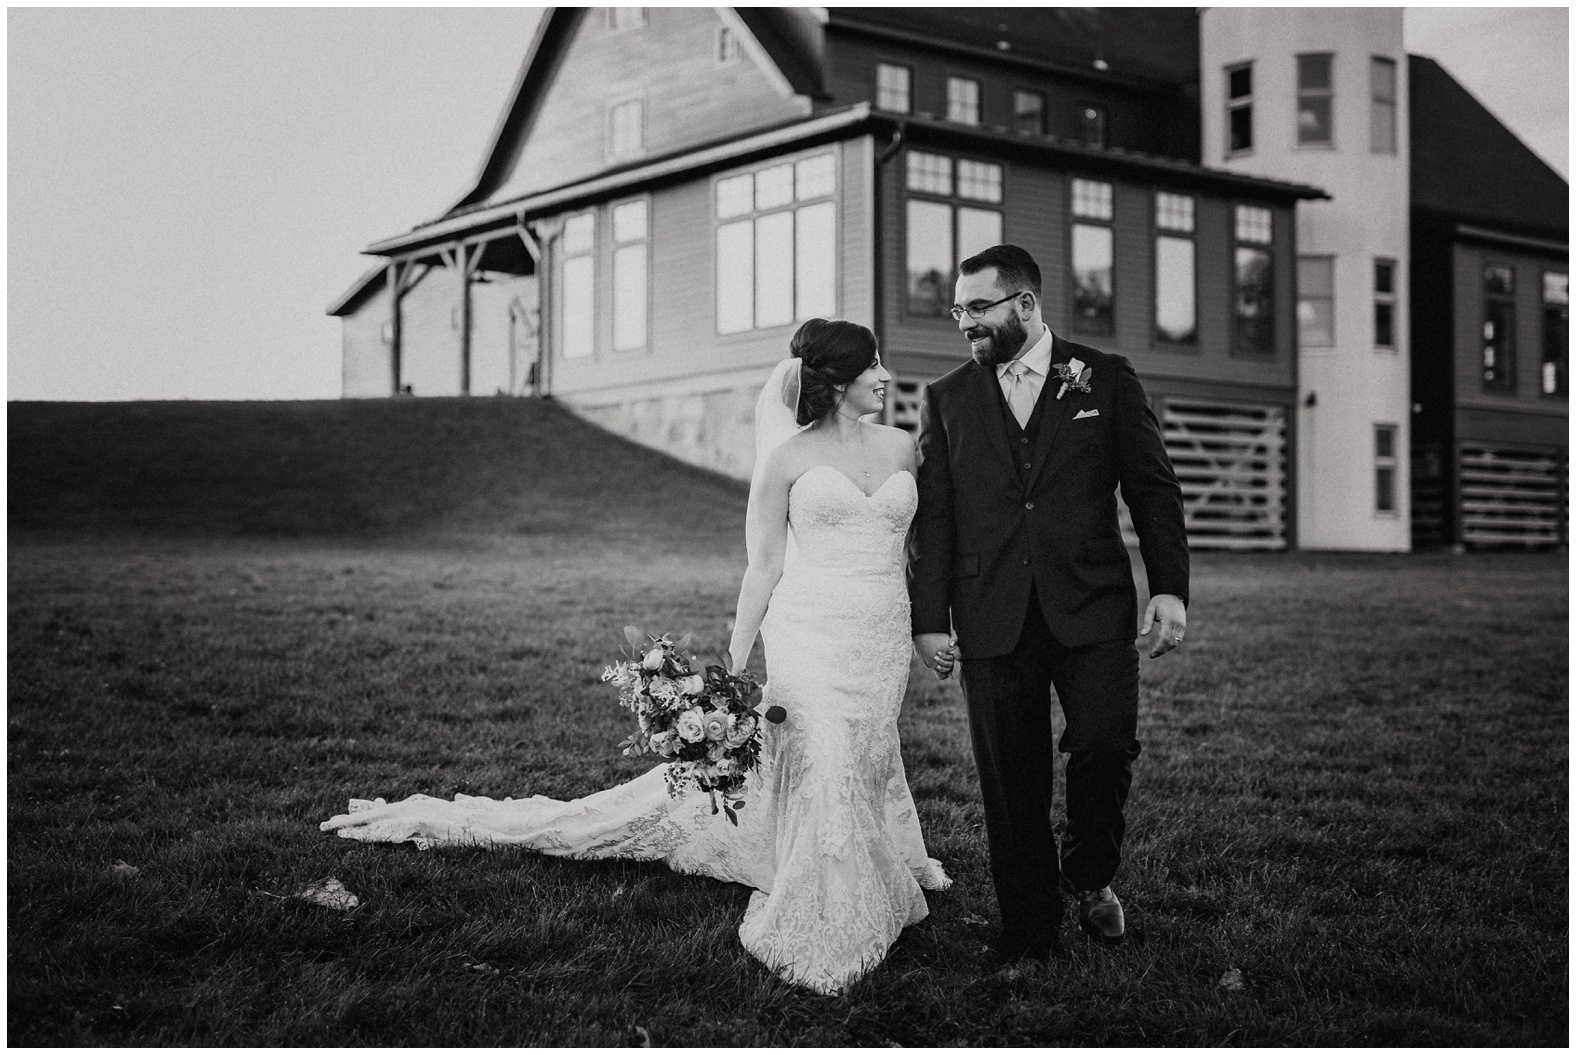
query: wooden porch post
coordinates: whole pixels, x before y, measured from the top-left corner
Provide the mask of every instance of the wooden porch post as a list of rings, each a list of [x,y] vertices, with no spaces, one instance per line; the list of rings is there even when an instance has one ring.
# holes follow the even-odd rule
[[[403,281],[403,268],[399,262],[391,261],[387,267],[386,281],[390,294],[390,345],[392,384],[392,395],[399,396],[401,389],[401,320],[400,303]]]

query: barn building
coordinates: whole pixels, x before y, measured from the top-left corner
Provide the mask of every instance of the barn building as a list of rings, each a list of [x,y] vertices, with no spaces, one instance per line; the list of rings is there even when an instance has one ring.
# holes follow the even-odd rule
[[[1390,152],[1358,150],[1357,95],[1344,89],[1349,67],[1380,58],[1405,71],[1397,11],[1355,28],[1350,11],[1294,11],[1295,25],[1256,26],[1253,12],[1153,9],[554,8],[543,17],[471,189],[436,219],[366,249],[382,260],[329,309],[344,320],[344,395],[550,395],[610,429],[706,467],[748,476],[754,395],[803,318],[847,317],[875,329],[896,382],[887,412],[894,424],[914,425],[919,388],[969,354],[948,314],[956,260],[1000,240],[1023,245],[1042,263],[1046,321],[1060,333],[1128,356],[1145,380],[1184,488],[1190,537],[1197,548],[1408,548],[1413,541],[1407,448],[1442,442],[1441,474],[1472,472],[1476,392],[1449,392],[1449,436],[1411,428],[1410,273],[1407,77],[1396,75],[1389,102],[1397,142]],[[1379,275],[1357,277],[1368,259],[1389,261],[1390,346],[1375,348],[1358,312],[1334,312],[1334,304],[1376,299]],[[1353,142],[1285,144],[1318,98]],[[1324,96],[1302,93],[1303,52],[1330,55]],[[1564,453],[1529,441],[1513,449],[1558,461]],[[1419,485],[1454,495],[1453,484],[1419,471]],[[1534,405],[1565,420],[1563,379],[1558,397]],[[1344,167],[1362,155],[1365,176]]]

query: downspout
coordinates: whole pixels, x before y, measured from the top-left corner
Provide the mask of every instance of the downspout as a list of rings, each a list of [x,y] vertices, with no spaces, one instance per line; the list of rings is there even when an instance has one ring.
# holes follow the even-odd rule
[[[903,145],[906,123],[900,121],[891,141],[876,157],[874,167],[871,206],[874,216],[872,247],[873,290],[872,288],[873,329],[879,346],[885,353],[885,289],[888,279],[885,273],[883,248],[885,225],[883,193],[883,169]],[[892,401],[888,400],[882,417],[891,424]]]

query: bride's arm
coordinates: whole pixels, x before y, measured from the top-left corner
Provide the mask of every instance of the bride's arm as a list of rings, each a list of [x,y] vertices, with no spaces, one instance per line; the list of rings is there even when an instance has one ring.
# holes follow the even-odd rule
[[[736,611],[735,626],[729,649],[732,673],[744,669],[752,651],[772,593],[782,574],[788,527],[788,503],[789,479],[780,448],[770,456],[764,471],[752,485],[748,508],[748,566],[742,582]]]

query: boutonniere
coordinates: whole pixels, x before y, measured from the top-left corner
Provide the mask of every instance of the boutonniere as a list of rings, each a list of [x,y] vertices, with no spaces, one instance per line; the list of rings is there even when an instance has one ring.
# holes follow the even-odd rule
[[[1069,389],[1090,393],[1090,380],[1092,376],[1092,369],[1088,367],[1079,359],[1073,358],[1069,362],[1054,364],[1055,372],[1062,382],[1055,398],[1060,401]]]

